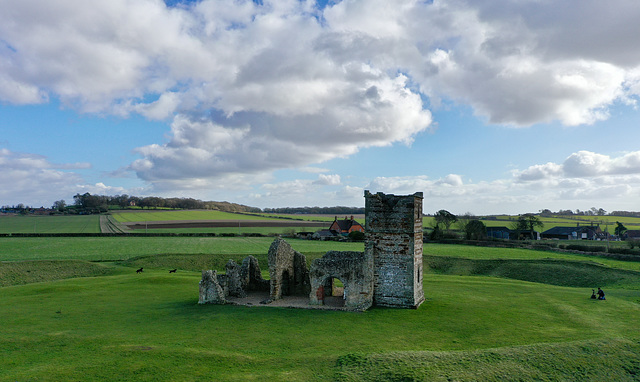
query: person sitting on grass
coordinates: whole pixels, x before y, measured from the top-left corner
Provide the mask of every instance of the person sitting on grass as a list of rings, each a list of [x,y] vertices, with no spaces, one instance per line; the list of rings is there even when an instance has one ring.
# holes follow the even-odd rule
[[[598,299],[599,300],[605,300],[605,293],[600,289],[602,288],[598,288],[598,293],[597,291]]]
[[[592,292],[591,299],[597,299],[597,297],[595,293],[595,290],[592,289]]]

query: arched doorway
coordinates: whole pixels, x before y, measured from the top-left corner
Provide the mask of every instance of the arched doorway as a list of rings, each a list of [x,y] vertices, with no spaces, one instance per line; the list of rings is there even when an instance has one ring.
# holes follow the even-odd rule
[[[343,307],[345,304],[345,290],[347,286],[342,282],[339,278],[330,276],[326,279],[322,286],[324,293],[324,305],[336,307]]]

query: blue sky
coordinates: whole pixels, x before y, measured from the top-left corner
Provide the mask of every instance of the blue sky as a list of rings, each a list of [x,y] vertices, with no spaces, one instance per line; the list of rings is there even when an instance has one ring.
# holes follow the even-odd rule
[[[363,205],[363,190],[400,194],[425,193],[425,213],[443,209],[459,214],[521,213],[563,209],[640,210],[640,115],[637,104],[640,93],[640,5],[626,1],[577,1],[560,5],[551,1],[413,1],[351,0],[322,2],[290,0],[256,2],[213,0],[168,3],[156,0],[69,1],[0,1],[0,63],[0,205],[49,206],[59,198],[71,202],[75,193],[175,196],[241,203],[257,207]]]

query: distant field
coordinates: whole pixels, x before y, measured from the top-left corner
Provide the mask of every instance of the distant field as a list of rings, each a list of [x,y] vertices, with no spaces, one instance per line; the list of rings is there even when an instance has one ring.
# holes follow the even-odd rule
[[[67,216],[0,216],[0,233],[100,233],[99,215],[69,215]]]
[[[315,231],[325,228],[335,219],[335,215],[320,215],[246,214],[237,214],[218,211],[190,210],[128,210],[112,212],[112,218],[118,223],[130,226],[137,223],[137,230],[130,230],[131,234],[139,232],[143,229],[147,232],[168,233],[166,232],[181,233],[205,232],[212,233],[244,233],[279,234],[293,230],[297,232],[304,231]],[[100,233],[99,215],[69,215],[67,216],[0,216],[0,233]],[[640,229],[640,218],[603,216],[577,216],[571,217],[540,218],[544,225],[541,232],[557,226],[573,226],[594,223],[611,232],[615,229],[615,222],[620,221],[629,229]],[[483,223],[488,227],[503,226],[510,228],[517,217],[500,215],[492,219],[482,219]],[[434,226],[433,217],[424,217],[423,226],[427,229]],[[365,223],[363,215],[354,215],[355,219],[361,224]],[[451,229],[459,229],[455,223]],[[303,222],[314,222],[307,225]],[[344,215],[337,218],[343,219]]]
[[[123,223],[128,222],[161,221],[201,220],[269,220],[269,218],[246,214],[238,214],[219,211],[185,210],[168,210],[159,211],[151,210],[143,211],[137,210],[133,211],[112,212],[113,217],[119,222]]]
[[[258,215],[268,217],[292,219],[310,221],[318,221],[333,222],[337,218],[338,220],[349,219],[353,216],[354,219],[362,225],[366,224],[365,223],[365,218],[364,214],[356,214],[354,215],[350,214],[346,215],[324,214],[270,214],[265,213],[261,214],[255,214]]]
[[[599,224],[603,232],[607,227],[612,234],[616,226],[616,221],[621,222],[628,229],[640,229],[640,218],[632,217],[598,216],[575,216],[571,217],[563,216],[557,217],[540,217],[541,222],[545,225],[538,231],[544,231],[559,226],[565,226],[574,227],[579,224],[582,225]],[[511,228],[512,224],[517,220],[517,216],[499,215],[493,217],[480,219],[488,227],[503,227]],[[433,217],[423,217],[423,227],[433,227],[435,222]],[[454,223],[451,229],[458,229],[457,225]]]
[[[208,227],[186,228],[167,228],[140,230],[140,232],[157,233],[165,233],[169,232],[186,234],[191,233],[211,233],[220,235],[221,234],[234,234],[238,235],[247,234],[258,234],[267,236],[268,235],[281,234],[291,232],[314,232],[322,228],[320,227],[305,226],[291,227],[251,227],[239,225],[241,226],[229,227]]]
[[[126,237],[51,237],[37,238],[0,237],[0,261],[31,260],[41,259],[52,260],[64,260],[75,259],[95,261],[106,261],[125,260],[133,257],[160,254],[206,254],[235,255],[240,256],[252,254],[266,254],[274,238],[270,237],[144,237],[128,236]],[[302,253],[313,252],[325,252],[332,249],[350,251],[361,251],[365,248],[363,243],[349,243],[291,239],[287,241],[296,249]]]

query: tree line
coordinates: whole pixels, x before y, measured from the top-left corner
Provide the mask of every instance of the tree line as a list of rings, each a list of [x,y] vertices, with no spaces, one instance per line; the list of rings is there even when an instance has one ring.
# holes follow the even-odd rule
[[[59,200],[53,203],[52,209],[62,212],[72,210],[89,213],[99,213],[106,212],[111,209],[126,209],[130,208],[151,209],[207,209],[218,210],[228,212],[261,212],[261,209],[234,203],[225,202],[207,201],[191,198],[165,198],[153,196],[145,197],[130,196],[125,194],[112,196],[104,195],[94,195],[87,193],[75,195],[73,205],[69,205],[63,200]]]
[[[293,207],[271,208],[266,208],[261,211],[265,213],[284,214],[313,214],[346,215],[365,214],[365,208],[355,207],[338,206],[330,207],[319,207]]]

